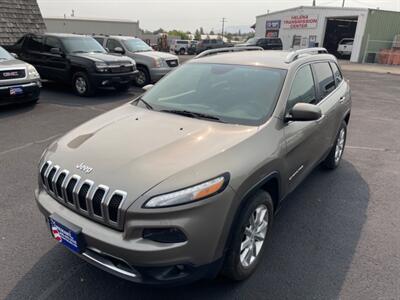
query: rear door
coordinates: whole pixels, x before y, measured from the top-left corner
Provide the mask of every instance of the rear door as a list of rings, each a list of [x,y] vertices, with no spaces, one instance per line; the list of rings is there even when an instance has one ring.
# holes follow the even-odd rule
[[[318,104],[321,109],[323,116],[320,129],[322,134],[321,137],[321,148],[323,148],[325,154],[329,151],[331,147],[341,121],[341,117],[339,115],[339,106],[341,97],[346,94],[346,87],[343,85],[337,85],[330,63],[327,61],[314,63],[312,64],[314,75],[316,79],[319,102]]]
[[[20,51],[19,57],[20,59],[29,63],[33,65],[37,70],[40,74],[42,74],[44,61],[43,62],[42,51],[42,47],[43,37],[40,35],[30,35],[25,38],[25,39],[23,43],[21,53]]]

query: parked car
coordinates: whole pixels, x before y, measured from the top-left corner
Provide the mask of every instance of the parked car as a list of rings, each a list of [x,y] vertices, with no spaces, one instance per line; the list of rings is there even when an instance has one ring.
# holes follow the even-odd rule
[[[345,38],[341,40],[338,45],[337,52],[342,56],[350,56],[352,52],[353,45],[354,39],[352,38]]]
[[[198,42],[196,46],[196,54],[199,54],[204,51],[207,50],[221,48],[234,46],[232,44],[226,43],[223,40],[219,39],[206,39]]]
[[[40,210],[44,214],[53,235],[58,241],[82,258],[104,270],[129,280],[154,284],[173,284],[184,283],[204,277],[212,277],[221,272],[234,280],[243,280],[254,272],[263,254],[274,217],[282,202],[306,177],[320,163],[330,170],[339,166],[344,150],[351,107],[350,87],[343,77],[336,59],[321,47],[292,52],[274,51],[242,51],[235,49],[235,53],[201,56],[184,64],[133,101],[81,125],[56,141],[44,152],[39,164],[39,186],[34,195]]]
[[[22,103],[36,103],[39,99],[41,84],[40,77],[34,66],[17,59],[2,47],[0,47],[0,106]]]
[[[188,55],[192,55],[196,54],[196,50],[198,42],[199,41],[194,40],[189,42],[191,43],[190,44],[188,50],[187,48],[187,53]]]
[[[236,47],[251,46],[257,46],[261,47],[265,50],[282,50],[282,42],[280,38],[271,38],[255,37],[247,40],[245,43],[241,44],[237,44]]]
[[[89,36],[70,34],[56,34],[50,34],[39,35],[27,34],[14,45],[9,47],[12,52],[17,53],[19,58],[35,66],[42,78],[46,79],[55,80],[66,83],[71,84],[76,94],[83,96],[89,96],[94,94],[98,88],[109,87],[114,87],[120,90],[128,90],[137,73],[135,62],[131,58],[124,56],[108,54],[104,48],[95,40]]]
[[[179,65],[179,61],[178,57],[169,53],[155,51],[147,44],[139,38],[124,36],[95,36],[94,38],[105,48],[112,53],[117,53],[125,55],[135,60],[138,72],[135,81],[136,85],[140,87],[156,82],[169,72]]]
[[[188,52],[187,51],[190,45],[190,41],[188,40],[176,40],[172,42],[170,47],[170,51],[175,52],[173,53],[183,55]]]

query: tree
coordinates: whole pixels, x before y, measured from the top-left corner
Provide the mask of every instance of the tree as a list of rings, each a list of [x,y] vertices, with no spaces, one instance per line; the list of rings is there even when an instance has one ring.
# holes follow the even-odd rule
[[[211,35],[215,35],[215,34],[213,30],[212,30],[208,33]]]
[[[194,37],[194,39],[200,41],[201,39],[201,34],[199,30],[197,29],[196,29]]]
[[[161,28],[157,29],[159,30],[153,31],[153,34],[158,34],[166,32],[165,31],[165,30]]]
[[[181,39],[186,40],[190,39],[189,38],[188,34],[186,32],[174,29],[174,30],[169,31],[168,34],[169,35],[173,36],[177,36]]]
[[[228,33],[224,36],[227,38],[228,42],[231,42],[233,38],[233,37],[232,33]]]
[[[200,27],[200,34],[203,35],[204,35],[204,31],[203,27]]]

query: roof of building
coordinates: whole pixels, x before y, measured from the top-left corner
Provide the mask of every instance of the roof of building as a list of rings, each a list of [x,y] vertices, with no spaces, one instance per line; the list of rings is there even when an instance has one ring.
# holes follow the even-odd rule
[[[47,29],[43,20],[36,0],[0,0],[0,45],[9,45],[13,44],[26,33],[42,33]]]
[[[116,19],[100,18],[102,19],[97,18],[79,17],[66,17],[68,18],[60,17],[45,17],[44,20],[48,20],[67,21],[79,21],[98,22],[102,22],[121,23],[135,23],[139,24],[139,20],[135,21],[127,19]]]
[[[297,6],[299,7],[294,7],[282,10],[272,12],[256,16],[256,17],[260,17],[272,15],[285,12],[287,11],[291,11],[303,9],[314,9],[319,10],[323,9],[330,10],[341,10],[364,11],[364,12],[369,10],[369,8],[349,7],[341,7],[323,6]]]

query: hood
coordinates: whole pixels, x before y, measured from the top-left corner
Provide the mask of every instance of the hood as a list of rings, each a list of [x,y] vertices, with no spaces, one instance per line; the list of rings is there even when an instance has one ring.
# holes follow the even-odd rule
[[[20,68],[27,67],[28,64],[27,63],[17,59],[12,59],[8,60],[1,60],[0,63],[0,69],[7,68]]]
[[[44,158],[84,178],[92,180],[97,184],[104,184],[113,189],[118,189],[126,191],[132,201],[162,181],[185,169],[190,168],[206,160],[223,152],[244,140],[256,132],[258,128],[252,127],[226,124],[189,118],[172,114],[147,110],[128,104],[92,120],[84,124],[70,132],[49,148]],[[93,169],[89,175],[77,170],[76,166],[82,163]]]
[[[85,58],[96,62],[103,62],[112,63],[123,62],[125,63],[130,62],[128,63],[133,62],[131,61],[133,60],[126,56],[117,55],[113,55],[108,53],[96,53],[90,52],[92,53],[74,53],[73,56]]]
[[[148,51],[146,52],[135,52],[134,54],[139,56],[143,56],[153,58],[161,58],[165,60],[169,60],[178,59],[177,56],[168,53],[156,51]]]

